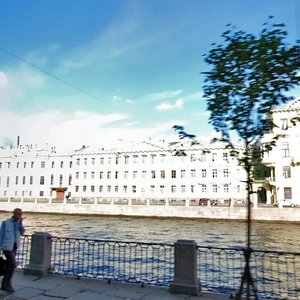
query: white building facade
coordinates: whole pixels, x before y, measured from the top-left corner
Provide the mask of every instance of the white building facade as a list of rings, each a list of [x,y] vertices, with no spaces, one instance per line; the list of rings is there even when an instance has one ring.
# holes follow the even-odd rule
[[[285,107],[272,110],[270,116],[276,125],[271,132],[265,135],[263,141],[263,146],[268,145],[273,138],[277,137],[276,145],[269,151],[265,152],[263,158],[263,163],[271,169],[271,175],[267,181],[269,192],[267,193],[269,202],[281,206],[293,206],[300,205],[300,98],[297,98],[285,106]]]
[[[28,201],[33,198],[46,199],[50,198],[58,201],[91,201],[101,203],[112,200],[119,201],[145,201],[149,199],[160,201],[197,201],[201,198],[215,199],[222,203],[229,201],[244,202],[246,198],[245,181],[245,170],[239,166],[236,159],[230,156],[229,152],[221,143],[189,145],[176,142],[172,146],[164,141],[157,143],[142,142],[130,147],[124,147],[119,149],[94,151],[87,146],[69,153],[59,155],[54,147],[42,149],[30,146],[24,147],[20,146],[15,149],[0,149],[0,198],[24,199]],[[173,154],[177,152],[178,156]]]

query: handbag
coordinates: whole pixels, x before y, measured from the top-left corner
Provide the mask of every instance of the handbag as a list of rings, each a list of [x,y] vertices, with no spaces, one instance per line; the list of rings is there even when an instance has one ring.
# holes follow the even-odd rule
[[[1,256],[0,257],[0,276],[3,276],[5,274],[7,266],[7,260],[5,259]]]

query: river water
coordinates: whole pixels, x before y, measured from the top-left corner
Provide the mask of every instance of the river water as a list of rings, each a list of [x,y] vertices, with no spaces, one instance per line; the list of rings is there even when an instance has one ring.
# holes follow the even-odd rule
[[[224,247],[229,247],[244,246],[246,239],[246,223],[242,221],[226,220],[177,219],[165,218],[145,218],[77,215],[42,214],[34,213],[24,213],[24,224],[26,227],[26,234],[31,234],[38,231],[49,232],[52,236],[92,239],[104,239],[128,241],[145,242],[173,243],[179,239],[193,239],[201,246]],[[252,225],[252,247],[257,250],[270,250],[290,252],[300,252],[300,223],[293,223],[254,222]],[[12,214],[0,212],[0,220],[7,218]]]

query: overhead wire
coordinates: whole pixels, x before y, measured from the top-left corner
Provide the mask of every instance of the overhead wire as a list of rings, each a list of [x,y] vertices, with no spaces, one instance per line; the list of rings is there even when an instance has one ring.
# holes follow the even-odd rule
[[[0,51],[12,57],[17,60],[21,61],[22,63],[26,64],[35,69],[55,79],[81,93],[87,95],[87,96],[103,103],[120,112],[122,112],[120,109],[101,99],[81,88],[67,81],[48,71],[29,62],[22,58],[7,50],[2,47],[0,47]]]

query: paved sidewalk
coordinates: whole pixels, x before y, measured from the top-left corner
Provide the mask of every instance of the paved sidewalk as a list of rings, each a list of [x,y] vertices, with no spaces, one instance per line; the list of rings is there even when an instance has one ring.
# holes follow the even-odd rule
[[[13,294],[9,294],[4,291],[0,290],[0,300],[23,300],[27,299],[40,300],[123,300],[196,300],[220,300],[229,299],[229,295],[220,295],[201,293],[197,296],[189,296],[169,293],[168,289],[164,288],[148,286],[142,287],[138,284],[130,284],[115,282],[108,284],[107,281],[98,279],[90,279],[82,278],[78,280],[77,278],[58,275],[50,275],[39,277],[29,275],[25,275],[20,271],[16,271],[13,280],[15,291]]]

